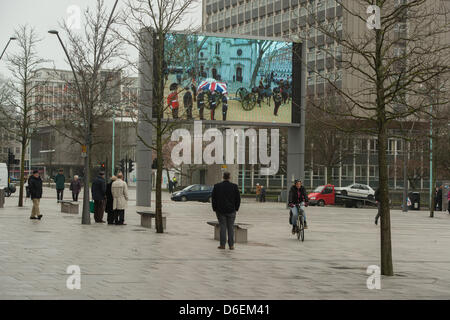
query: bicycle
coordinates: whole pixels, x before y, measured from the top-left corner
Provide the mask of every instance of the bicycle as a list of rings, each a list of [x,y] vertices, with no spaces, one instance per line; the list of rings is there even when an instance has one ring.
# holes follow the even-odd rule
[[[305,206],[303,201],[302,203],[298,204],[296,204],[297,209],[299,214],[298,215],[296,226],[296,231],[298,240],[303,242],[304,240],[304,216],[303,214]]]

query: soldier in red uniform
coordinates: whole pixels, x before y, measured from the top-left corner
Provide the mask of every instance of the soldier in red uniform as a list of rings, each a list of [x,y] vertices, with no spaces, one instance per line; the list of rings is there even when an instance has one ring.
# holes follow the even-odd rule
[[[172,112],[173,119],[178,119],[178,110],[179,106],[178,97],[177,87],[175,86],[171,87],[172,91],[171,92],[168,96],[167,100],[167,104],[170,108]]]

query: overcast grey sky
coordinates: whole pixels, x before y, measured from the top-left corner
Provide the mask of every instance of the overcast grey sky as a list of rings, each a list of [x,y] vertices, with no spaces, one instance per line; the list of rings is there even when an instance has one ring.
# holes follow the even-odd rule
[[[46,33],[51,29],[58,29],[58,22],[69,19],[70,15],[67,11],[70,6],[77,5],[81,10],[81,16],[88,5],[94,9],[96,5],[96,0],[0,0],[0,54],[3,49],[16,28],[20,25],[27,24],[34,27],[39,36],[43,38],[37,49],[42,58],[53,60],[57,69],[70,69],[69,65],[65,63],[65,58],[64,53],[56,37]],[[196,7],[192,8],[193,13],[189,17],[189,23],[201,24],[201,7],[199,2]],[[6,58],[6,54],[0,62],[0,75],[4,77],[9,77],[9,71],[5,62]],[[104,0],[111,11],[114,0]],[[14,42],[11,43],[6,52],[13,52],[15,48]],[[119,10],[125,2],[125,0],[119,0]],[[130,55],[136,54],[134,51],[130,50]],[[61,35],[64,41],[63,34]],[[52,64],[47,66],[54,66]]]

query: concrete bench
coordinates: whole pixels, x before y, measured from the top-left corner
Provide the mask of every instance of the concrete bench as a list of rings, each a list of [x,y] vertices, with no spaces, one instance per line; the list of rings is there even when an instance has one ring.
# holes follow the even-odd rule
[[[61,212],[66,213],[74,214],[78,214],[79,212],[79,206],[78,202],[65,201],[61,201]]]
[[[155,218],[156,220],[156,213],[151,211],[137,211],[138,214],[141,215],[141,226],[147,228],[151,228],[152,226],[152,219]],[[166,216],[163,212],[162,217],[163,221],[163,228],[166,229]]]
[[[247,243],[248,235],[247,229],[251,227],[251,225],[250,224],[240,223],[235,223],[234,225],[234,229],[235,243]],[[217,221],[209,221],[206,223],[214,227],[214,240],[220,240],[220,231],[219,222]]]

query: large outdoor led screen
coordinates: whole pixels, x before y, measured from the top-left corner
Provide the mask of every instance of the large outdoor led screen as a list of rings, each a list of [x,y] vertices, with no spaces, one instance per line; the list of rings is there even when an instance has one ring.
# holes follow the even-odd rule
[[[289,42],[263,39],[239,38],[174,33],[166,36],[164,47],[164,92],[166,107],[164,113],[165,118],[181,119],[258,122],[273,123],[286,123],[297,122],[293,116],[293,100],[299,94],[293,96],[293,44]]]

